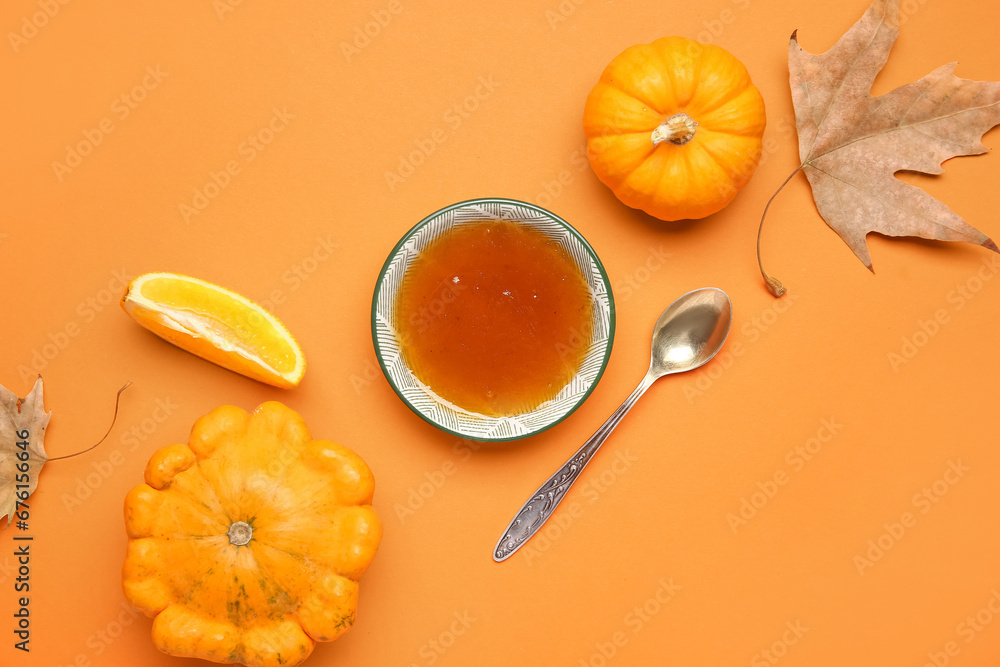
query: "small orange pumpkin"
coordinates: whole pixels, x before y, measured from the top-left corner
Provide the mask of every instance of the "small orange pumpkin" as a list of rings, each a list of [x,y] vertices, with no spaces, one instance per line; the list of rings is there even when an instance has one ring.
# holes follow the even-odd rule
[[[725,49],[681,37],[665,37],[648,44],[631,46],[611,61],[587,99],[584,114],[584,128],[588,141],[588,156],[595,174],[628,206],[642,210],[662,220],[699,219],[723,209],[751,178],[761,157],[765,117],[764,102],[743,64]]]
[[[381,525],[371,505],[374,483],[370,469],[356,453],[329,441],[313,440],[300,415],[278,402],[266,402],[249,414],[235,406],[222,406],[196,421],[187,444],[168,445],[152,455],[145,472],[146,483],[132,489],[125,501],[125,519],[129,542],[123,570],[123,588],[128,601],[154,619],[151,630],[155,645],[166,654],[258,667],[292,667],[308,657],[316,642],[333,640],[349,629],[354,622],[360,579],[374,556],[381,537]]]

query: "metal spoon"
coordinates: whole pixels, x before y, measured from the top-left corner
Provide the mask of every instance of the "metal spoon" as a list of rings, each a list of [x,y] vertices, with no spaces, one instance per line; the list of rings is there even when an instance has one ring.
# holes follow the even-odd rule
[[[693,370],[711,360],[721,349],[728,335],[732,319],[732,304],[727,294],[716,288],[702,288],[687,293],[677,299],[658,318],[653,331],[650,367],[638,386],[624,402],[579,450],[534,493],[513,519],[496,545],[493,555],[495,561],[500,562],[508,558],[538,531],[551,514],[612,431],[653,382],[666,375]]]

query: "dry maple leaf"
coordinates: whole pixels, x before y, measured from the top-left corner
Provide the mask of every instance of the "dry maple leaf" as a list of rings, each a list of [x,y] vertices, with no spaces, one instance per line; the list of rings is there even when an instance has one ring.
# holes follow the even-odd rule
[[[49,458],[44,449],[43,439],[51,414],[44,411],[42,379],[40,375],[26,398],[19,398],[0,384],[0,521],[6,516],[8,527],[21,506],[25,506],[28,498],[36,489],[40,472],[45,462],[71,458],[87,453],[102,443],[110,433],[117,418],[120,394],[132,384],[130,380],[117,391],[114,414],[108,430],[98,442],[86,449],[70,454]]]
[[[875,78],[884,65],[899,32],[899,0],[874,0],[864,16],[826,53],[815,55],[801,49],[793,32],[789,50],[790,82],[798,132],[800,158],[820,214],[871,271],[872,263],[865,239],[868,233],[974,243],[1000,253],[994,242],[947,207],[920,189],[896,179],[894,173],[905,170],[934,174],[944,173],[941,164],[951,157],[985,153],[981,135],[1000,122],[1000,83],[964,80],[953,75],[954,63],[948,64],[920,79],[878,97],[869,94]],[[785,288],[760,268],[772,294],[779,297]]]
[[[27,397],[19,398],[0,384],[0,465],[0,521],[5,515],[9,526],[18,508],[18,503],[23,504],[35,489],[42,466],[49,460],[43,445],[44,434],[51,414],[44,411],[42,378],[39,376]]]

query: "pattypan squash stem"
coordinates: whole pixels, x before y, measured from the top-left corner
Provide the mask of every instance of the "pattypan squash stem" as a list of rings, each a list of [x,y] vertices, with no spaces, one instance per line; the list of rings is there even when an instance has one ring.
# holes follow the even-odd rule
[[[231,544],[237,546],[243,546],[247,544],[251,541],[253,530],[251,526],[247,523],[243,521],[233,522],[229,529],[227,535]]]

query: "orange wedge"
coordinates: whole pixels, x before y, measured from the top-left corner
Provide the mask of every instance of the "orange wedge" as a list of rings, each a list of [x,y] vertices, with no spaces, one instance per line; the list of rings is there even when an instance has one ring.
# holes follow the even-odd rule
[[[259,305],[236,293],[206,281],[183,275],[159,272],[141,275],[132,280],[122,298],[121,304],[126,313],[141,325],[162,338],[193,354],[240,374],[282,388],[295,388],[305,373],[305,360],[300,347],[280,321]]]

